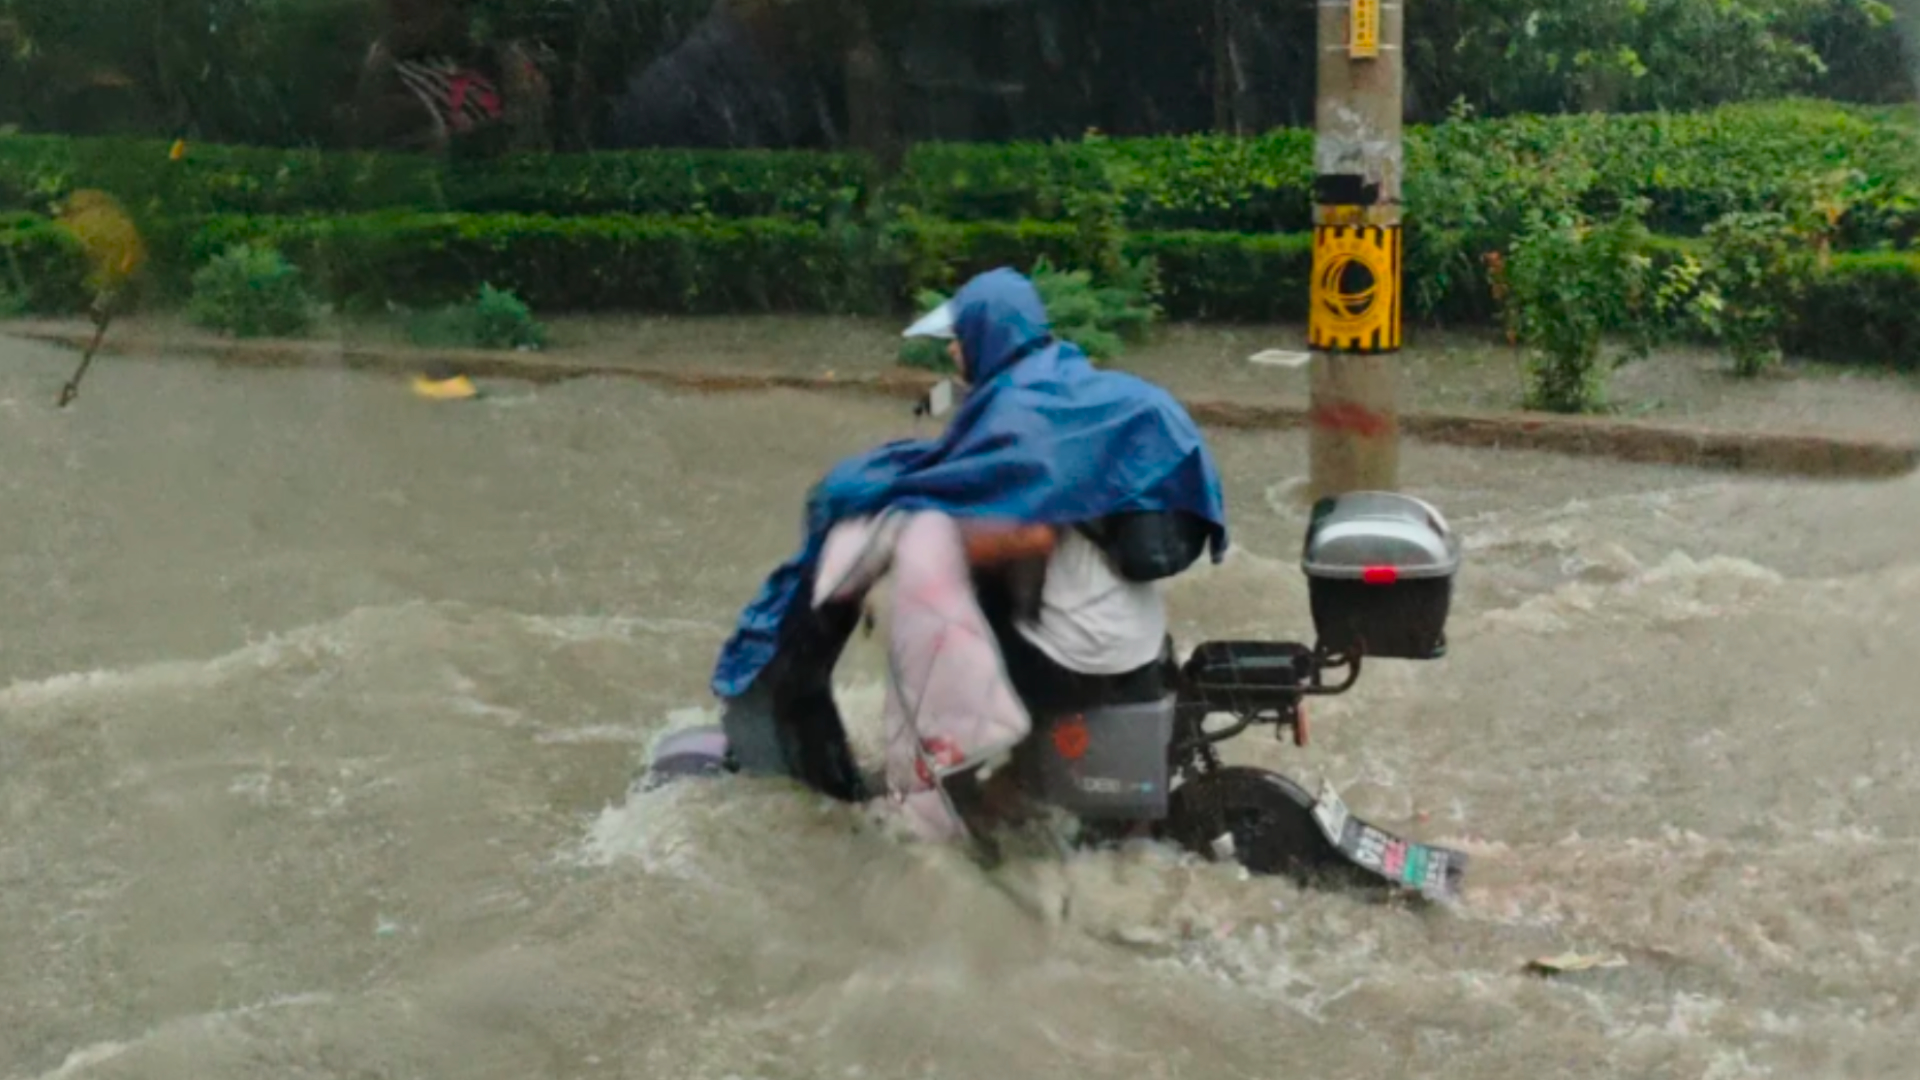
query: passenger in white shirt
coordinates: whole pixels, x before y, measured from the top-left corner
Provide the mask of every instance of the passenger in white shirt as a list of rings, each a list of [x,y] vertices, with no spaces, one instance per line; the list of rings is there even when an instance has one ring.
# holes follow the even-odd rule
[[[1167,610],[1158,580],[1133,580],[1120,572],[1113,557],[1090,533],[1107,538],[1106,523],[1090,522],[1079,528],[1059,530],[1027,526],[968,525],[970,558],[978,569],[976,584],[983,610],[996,628],[1011,679],[1031,709],[1074,710],[1120,701],[1152,700],[1164,692],[1164,666],[1171,662]],[[963,382],[970,367],[959,339],[952,337],[950,314],[938,309],[906,332],[910,336],[946,337],[948,355]],[[1171,525],[1186,553],[1175,558],[1183,565],[1197,558],[1208,540],[1207,524],[1196,520]]]

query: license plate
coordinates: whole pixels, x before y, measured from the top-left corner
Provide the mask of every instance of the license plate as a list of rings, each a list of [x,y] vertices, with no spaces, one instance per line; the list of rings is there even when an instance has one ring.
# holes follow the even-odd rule
[[[1331,785],[1323,782],[1312,812],[1324,835],[1350,862],[1393,885],[1416,891],[1433,900],[1457,899],[1468,859],[1465,853],[1403,839],[1353,815]]]

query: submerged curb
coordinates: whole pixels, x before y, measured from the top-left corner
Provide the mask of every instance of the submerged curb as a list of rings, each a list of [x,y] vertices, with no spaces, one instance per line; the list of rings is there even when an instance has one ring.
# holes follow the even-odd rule
[[[1401,434],[1418,441],[1464,447],[1538,451],[1627,461],[1783,476],[1838,479],[1885,479],[1920,470],[1920,442],[1798,433],[1721,430],[1612,419],[1541,414],[1414,411],[1400,415]],[[908,371],[841,376],[682,369],[584,361],[527,353],[415,349],[276,340],[242,341],[189,337],[176,340],[109,334],[101,352],[116,355],[159,354],[194,355],[237,366],[338,368],[412,376],[430,364],[444,365],[475,378],[504,378],[547,384],[587,377],[623,378],[681,391],[715,393],[790,390],[863,393],[908,399],[924,394],[936,380],[932,375]],[[1202,425],[1241,430],[1304,429],[1311,421],[1305,403],[1242,403],[1187,396],[1181,401]],[[0,327],[0,334],[80,350],[90,342],[92,333],[63,326],[17,324]]]

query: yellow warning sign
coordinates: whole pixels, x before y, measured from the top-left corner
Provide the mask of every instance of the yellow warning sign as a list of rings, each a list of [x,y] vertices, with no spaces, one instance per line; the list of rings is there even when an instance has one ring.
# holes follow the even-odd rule
[[[1380,51],[1380,0],[1351,0],[1350,57],[1357,59],[1378,58]]]
[[[1316,228],[1309,328],[1311,345],[1319,350],[1376,353],[1399,351],[1402,338],[1402,230],[1397,226],[1342,226],[1323,226]]]

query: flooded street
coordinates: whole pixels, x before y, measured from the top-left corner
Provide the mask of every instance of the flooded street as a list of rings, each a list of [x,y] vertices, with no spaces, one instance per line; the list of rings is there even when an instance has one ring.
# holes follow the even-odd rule
[[[1468,543],[1446,661],[1375,664],[1348,697],[1314,703],[1312,747],[1243,738],[1233,755],[1340,787],[1358,814],[1474,855],[1463,905],[1431,912],[1248,879],[1153,848],[982,872],[957,854],[901,844],[857,812],[774,784],[732,781],[629,794],[649,742],[669,727],[712,721],[709,666],[737,611],[798,538],[801,492],[838,455],[914,429],[901,403],[803,394],[684,397],[612,380],[499,388],[479,404],[430,405],[389,378],[105,358],[70,411],[52,409],[72,354],[0,339],[0,1080],[956,1078],[1806,1078],[1909,1078],[1920,1007],[1920,482],[1799,484],[1566,458],[1407,446],[1402,486],[1444,508]],[[1180,641],[1311,632],[1298,557],[1305,436],[1214,433],[1238,551],[1171,588]],[[870,737],[881,711],[879,640],[857,643],[842,668],[845,707]],[[1628,966],[1547,980],[1523,972],[1528,959],[1568,951],[1621,954]]]

